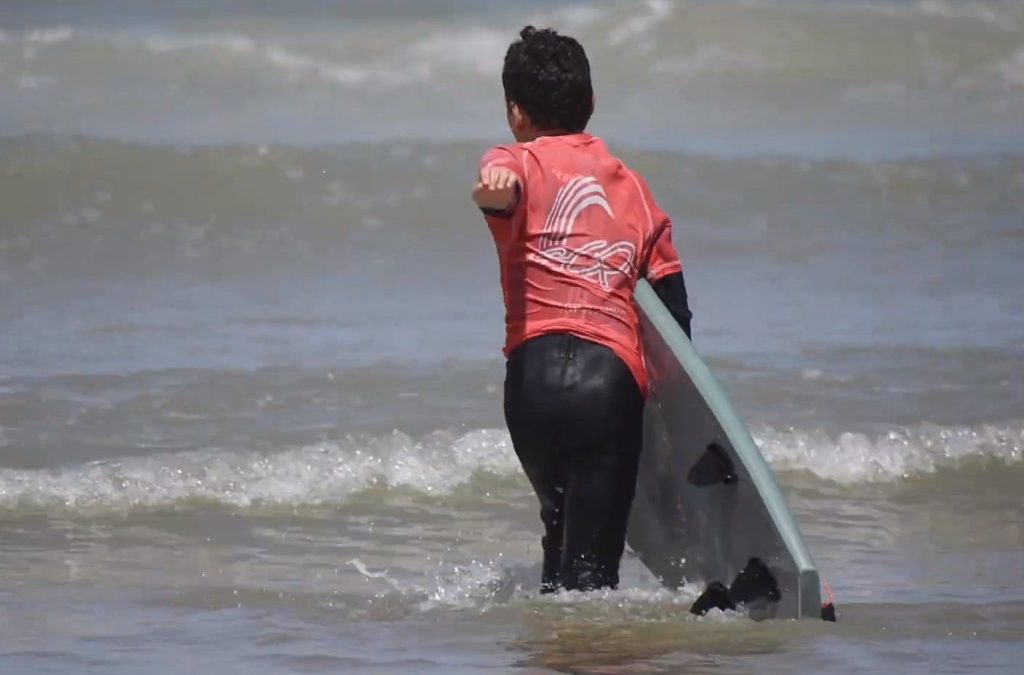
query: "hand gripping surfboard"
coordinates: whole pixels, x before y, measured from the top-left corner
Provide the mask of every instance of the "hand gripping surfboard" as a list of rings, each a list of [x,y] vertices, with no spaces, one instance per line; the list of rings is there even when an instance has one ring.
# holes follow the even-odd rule
[[[691,581],[731,580],[753,562],[764,563],[778,585],[778,595],[747,607],[753,618],[818,618],[822,616],[819,576],[797,523],[783,497],[772,472],[725,393],[647,281],[640,281],[634,294],[639,308],[651,391],[645,410],[643,449],[626,541],[646,566],[670,589]]]

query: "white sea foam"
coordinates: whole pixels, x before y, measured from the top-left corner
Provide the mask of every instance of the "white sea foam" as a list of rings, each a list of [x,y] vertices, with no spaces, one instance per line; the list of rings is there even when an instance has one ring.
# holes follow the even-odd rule
[[[454,564],[438,561],[438,567],[423,578],[413,578],[385,569],[371,569],[358,558],[348,560],[348,564],[364,577],[377,583],[382,591],[397,593],[404,598],[418,603],[418,610],[425,612],[440,609],[478,608],[513,602],[530,602],[537,611],[545,608],[577,615],[581,613],[593,621],[630,617],[635,618],[638,611],[648,620],[673,619],[688,615],[688,609],[703,590],[702,584],[692,583],[679,590],[666,589],[639,564],[623,564],[624,584],[622,588],[586,592],[572,591],[543,595],[539,594],[541,571],[541,564],[510,563],[499,554],[496,558],[471,561],[465,564]],[[704,619],[710,621],[742,619],[742,614],[735,612],[714,612]]]
[[[235,33],[192,34],[188,35],[166,34],[145,37],[136,43],[153,54],[160,55],[194,51],[216,52],[242,56],[251,55],[257,62],[291,78],[311,78],[331,84],[350,86],[370,84],[388,86],[397,86],[430,80],[436,68],[444,68],[490,76],[500,72],[501,60],[509,37],[504,33],[482,28],[454,33],[450,31],[435,31],[397,51],[392,50],[366,54],[354,61],[312,55],[297,47],[280,43],[262,43],[247,35]],[[129,43],[137,40],[133,37],[128,39]]]
[[[55,27],[32,30],[25,34],[24,38],[24,42],[31,44],[44,45],[49,45],[58,44],[70,40],[73,35],[73,31],[70,27],[64,26]]]
[[[455,34],[439,31],[410,46],[409,50],[409,62],[414,63],[425,61],[434,65],[463,69],[482,75],[495,76],[500,73],[505,50],[509,41],[508,33],[487,29],[479,29]]]
[[[474,560],[467,564],[450,564],[439,560],[437,569],[426,575],[425,579],[418,578],[410,580],[406,574],[403,579],[386,569],[372,570],[358,558],[350,559],[347,564],[367,579],[377,582],[382,589],[387,589],[417,603],[420,611],[428,611],[436,609],[478,607],[481,603],[506,602],[517,593],[536,590],[539,586],[539,564],[531,568],[520,565],[508,567],[500,557],[490,560]]]
[[[327,83],[350,86],[371,83],[398,85],[411,81],[412,77],[408,72],[375,62],[353,63],[311,56],[294,48],[271,42],[264,43],[249,35],[238,33],[215,33],[173,34],[148,35],[140,40],[133,36],[125,39],[127,44],[139,44],[149,53],[160,55],[194,52],[210,52],[241,57],[251,57],[253,64],[262,67],[267,66],[292,78],[301,77],[314,78]]]
[[[268,64],[295,74],[308,74],[336,84],[351,85],[363,84],[370,80],[373,74],[370,68],[316,59],[278,46],[271,46],[264,49],[262,53]]]
[[[994,70],[1002,79],[1005,85],[1009,87],[1020,88],[1024,88],[1024,49],[1019,49],[1006,59],[998,62],[993,66]]]
[[[631,16],[610,32],[607,38],[607,43],[613,47],[624,43],[629,40],[642,37],[671,15],[675,6],[667,0],[647,0],[643,10]]]
[[[37,75],[27,73],[18,76],[16,83],[16,87],[20,90],[30,90],[45,87],[54,84],[58,81],[57,78],[51,76]]]
[[[246,35],[235,33],[213,33],[209,34],[195,34],[189,35],[171,34],[153,35],[142,39],[142,45],[148,50],[157,54],[171,53],[192,50],[218,50],[241,54],[254,52],[257,46],[254,39]]]
[[[531,21],[536,25],[549,25],[566,32],[578,32],[591,26],[607,16],[607,12],[597,7],[586,5],[578,5],[561,9],[550,15],[536,17]]]
[[[690,76],[703,73],[719,73],[727,71],[755,71],[767,68],[768,64],[764,57],[754,51],[746,50],[733,50],[724,45],[714,44],[706,44],[699,47],[690,55],[660,60],[651,68],[655,72]]]
[[[809,472],[820,478],[841,483],[891,482],[915,475],[930,474],[944,467],[954,467],[969,458],[990,458],[1010,462],[1020,462],[1024,457],[1024,423],[1009,426],[945,427],[930,425],[909,429],[896,429],[876,439],[860,433],[842,433],[835,439],[822,432],[762,430],[754,436],[766,458],[775,469]]]
[[[989,26],[1012,30],[1014,25],[1007,13],[990,3],[982,2],[960,3],[955,4],[947,0],[919,0],[916,5],[917,11],[926,16],[945,19],[967,19],[979,21]]]
[[[368,440],[351,439],[287,450],[274,454],[219,450],[208,450],[96,462],[81,466],[47,470],[0,470],[0,508],[62,508],[78,510],[171,506],[184,500],[209,500],[242,507],[259,504],[310,505],[342,502],[354,492],[374,486],[409,487],[428,494],[444,494],[467,482],[478,470],[508,475],[519,468],[506,433],[484,429],[457,437],[440,433],[418,441],[400,433]]]
[[[325,443],[268,454],[214,449],[107,461],[50,470],[0,470],[0,509],[66,509],[81,511],[173,506],[183,501],[204,500],[241,507],[257,505],[315,505],[344,503],[353,493],[372,487],[405,487],[427,494],[446,495],[481,471],[508,477],[520,471],[506,431],[478,430],[459,436],[440,432],[418,441],[398,432],[382,437]],[[990,458],[1014,464],[1024,459],[1024,423],[1006,426],[952,427],[927,426],[894,430],[876,439],[858,433],[843,433],[835,439],[821,432],[765,429],[754,434],[763,454],[776,470],[809,472],[819,478],[842,483],[889,482],[957,466],[970,458]]]

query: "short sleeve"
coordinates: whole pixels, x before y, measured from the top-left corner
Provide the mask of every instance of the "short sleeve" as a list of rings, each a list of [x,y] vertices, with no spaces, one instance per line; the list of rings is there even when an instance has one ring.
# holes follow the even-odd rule
[[[651,235],[649,240],[649,247],[645,254],[646,266],[643,271],[647,280],[652,283],[670,274],[682,272],[683,266],[672,240],[672,222],[668,215],[663,211],[654,199],[649,187],[642,178],[637,177],[637,182],[641,190],[648,211],[651,217]]]
[[[485,153],[481,159],[479,165],[481,171],[491,168],[506,168],[512,170],[519,177],[521,185],[525,183],[525,172],[523,164],[513,151],[512,149],[506,146],[496,146]]]
[[[524,165],[513,149],[507,146],[496,146],[485,153],[479,163],[480,171],[491,168],[504,168],[509,169],[517,175],[519,179],[520,192],[518,201],[509,213],[495,213],[482,210],[488,225],[497,239],[504,240],[510,237],[515,228],[515,224],[525,212],[524,206],[527,198],[526,170]]]

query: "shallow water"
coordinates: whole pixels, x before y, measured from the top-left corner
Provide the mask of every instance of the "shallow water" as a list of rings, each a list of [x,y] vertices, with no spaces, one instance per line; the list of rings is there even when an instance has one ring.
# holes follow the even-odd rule
[[[288,11],[261,3],[4,2],[0,15],[0,672],[276,672],[577,673],[772,672],[1014,672],[1024,650],[1024,302],[1024,60],[1024,16],[1013,2],[532,3],[515,11],[500,3],[290,3]],[[688,616],[697,587],[667,592],[627,553],[620,591],[540,598],[538,508],[513,453],[501,418],[502,314],[492,242],[467,198],[467,179],[487,144],[505,140],[497,72],[504,47],[526,19],[578,33],[593,56],[599,105],[592,128],[649,177],[659,200],[673,216],[695,312],[695,342],[730,393],[779,478],[840,609],[840,623],[751,622],[739,615]]]

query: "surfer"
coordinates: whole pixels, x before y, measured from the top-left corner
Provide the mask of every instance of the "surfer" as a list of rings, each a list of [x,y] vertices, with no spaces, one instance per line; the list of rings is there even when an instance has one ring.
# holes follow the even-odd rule
[[[688,336],[691,318],[681,263],[672,241],[672,223],[655,201],[644,178],[611,153],[601,139],[584,131],[595,108],[589,62],[583,48],[574,38],[527,25],[506,52],[502,74],[507,120],[516,143],[496,146],[483,155],[472,197],[484,215],[497,247],[506,312],[504,413],[516,453],[540,502],[544,528],[542,592],[616,587],[642,442],[643,409],[647,383],[633,293],[639,278],[647,278]]]

